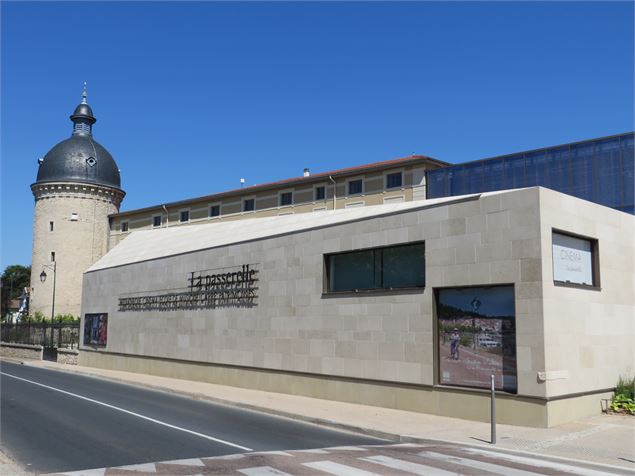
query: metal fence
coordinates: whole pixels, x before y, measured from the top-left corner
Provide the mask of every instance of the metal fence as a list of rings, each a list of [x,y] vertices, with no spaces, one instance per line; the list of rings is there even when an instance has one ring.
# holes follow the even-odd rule
[[[79,340],[79,331],[80,327],[78,323],[73,324],[65,323],[53,323],[43,322],[41,323],[16,323],[18,324],[5,323],[1,324],[1,340],[4,342],[37,345],[41,345],[45,347],[66,348],[78,348]]]

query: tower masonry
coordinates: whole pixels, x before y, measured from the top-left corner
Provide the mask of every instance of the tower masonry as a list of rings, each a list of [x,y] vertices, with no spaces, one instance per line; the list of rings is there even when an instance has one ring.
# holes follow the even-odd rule
[[[80,315],[83,272],[107,252],[109,228],[108,215],[117,212],[125,194],[121,187],[120,172],[113,158],[107,150],[93,139],[92,128],[96,120],[86,98],[85,86],[81,102],[70,117],[74,125],[71,137],[57,144],[40,160],[36,182],[30,186],[35,199],[31,286],[31,312],[41,311],[47,319],[53,313]]]

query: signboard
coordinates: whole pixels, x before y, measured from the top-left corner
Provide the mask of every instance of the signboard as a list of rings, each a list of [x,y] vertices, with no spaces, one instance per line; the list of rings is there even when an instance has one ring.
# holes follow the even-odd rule
[[[567,282],[592,286],[594,285],[593,276],[593,245],[591,240],[578,238],[554,232],[552,237],[553,271],[554,281]]]
[[[490,388],[492,373],[495,377],[495,385],[497,389],[513,392],[517,389],[514,294],[514,286],[493,286],[486,287],[450,288],[437,290],[437,298],[439,383],[467,387]]]
[[[123,312],[130,311],[136,312],[143,311],[170,311],[188,309],[197,309],[229,307],[252,307],[256,305],[258,275],[259,271],[256,264],[247,264],[240,266],[210,270],[193,271],[188,274],[185,280],[187,287],[169,290],[153,291],[142,293],[128,294],[119,298],[119,311]]]
[[[88,345],[107,346],[107,328],[108,316],[105,312],[100,314],[85,314],[84,319],[84,344]]]

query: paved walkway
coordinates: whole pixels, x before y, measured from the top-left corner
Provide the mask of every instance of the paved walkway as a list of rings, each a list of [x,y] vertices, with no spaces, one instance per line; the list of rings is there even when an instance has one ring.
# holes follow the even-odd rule
[[[283,394],[140,374],[61,364],[42,361],[24,361],[25,364],[84,374],[191,396],[197,398],[258,410],[302,420],[384,437],[403,442],[427,442],[431,440],[489,447],[490,424],[418,413]],[[497,425],[498,444],[494,447],[499,450],[511,450],[547,456],[614,466],[635,470],[635,416],[599,415],[585,420],[573,422],[548,429],[503,425]]]

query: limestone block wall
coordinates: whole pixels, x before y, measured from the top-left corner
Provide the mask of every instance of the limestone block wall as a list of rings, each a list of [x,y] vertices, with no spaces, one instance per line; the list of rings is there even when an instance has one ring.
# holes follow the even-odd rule
[[[83,313],[109,313],[107,352],[267,369],[415,384],[430,386],[436,384],[437,360],[435,349],[434,289],[442,287],[513,283],[516,293],[518,385],[518,394],[539,397],[547,397],[547,387],[536,378],[545,368],[542,292],[542,262],[539,190],[535,188],[486,194],[452,204],[426,208],[218,248],[87,273],[84,279]],[[344,296],[323,296],[324,254],[415,241],[426,241],[426,286],[423,291]],[[258,264],[259,280],[257,307],[188,311],[118,312],[118,298],[128,293],[183,287],[189,271],[235,266],[249,263]]]
[[[37,184],[32,187],[35,198],[35,206],[33,235],[31,312],[40,311],[48,318],[51,314],[53,291],[53,270],[44,267],[53,265],[51,253],[55,252],[56,271],[55,314],[80,315],[82,274],[86,269],[106,253],[108,241],[108,215],[116,212],[123,196],[123,192],[112,189],[78,184]],[[42,284],[39,276],[43,269],[47,273],[47,280]]]
[[[42,346],[38,345],[33,345],[12,343],[0,342],[0,356],[12,358],[22,358],[42,360],[43,352]]]
[[[613,389],[620,375],[634,375],[635,368],[635,218],[629,214],[581,200],[546,189],[540,189],[542,266],[545,348],[545,373],[547,396],[589,391],[602,388]],[[569,287],[553,284],[552,233],[553,229],[597,239],[599,255],[599,285],[597,289]]]

